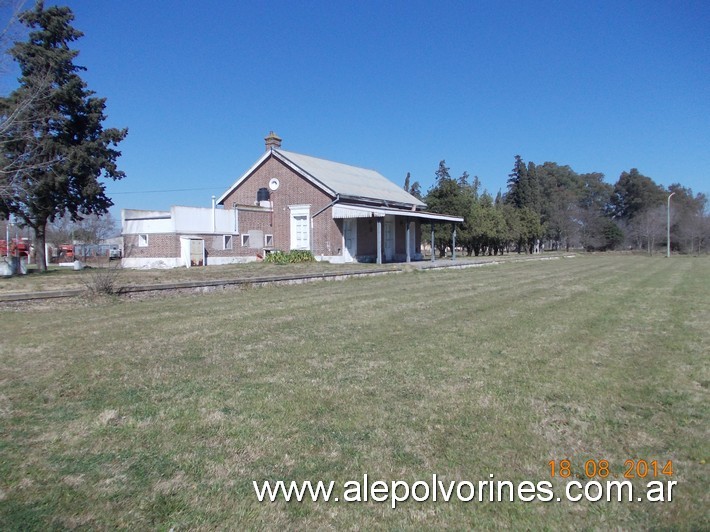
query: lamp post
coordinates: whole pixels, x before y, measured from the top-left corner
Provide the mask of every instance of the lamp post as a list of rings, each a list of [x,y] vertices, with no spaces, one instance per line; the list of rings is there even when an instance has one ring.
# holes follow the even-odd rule
[[[673,192],[668,196],[667,201],[667,258],[670,258],[670,251],[671,247],[670,240],[670,203],[671,197],[676,193],[674,192]]]

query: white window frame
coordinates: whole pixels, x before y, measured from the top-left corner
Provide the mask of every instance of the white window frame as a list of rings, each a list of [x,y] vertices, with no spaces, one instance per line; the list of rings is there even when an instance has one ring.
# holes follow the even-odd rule
[[[222,249],[225,250],[229,250],[233,249],[233,235],[229,234],[224,234],[222,240]]]
[[[249,234],[247,233],[243,233],[245,234],[241,234],[241,243],[242,247],[249,247]]]
[[[144,233],[145,234],[138,234],[138,247],[148,247],[149,245],[149,235]]]
[[[264,237],[264,247],[268,248],[273,247],[273,234],[265,234]]]

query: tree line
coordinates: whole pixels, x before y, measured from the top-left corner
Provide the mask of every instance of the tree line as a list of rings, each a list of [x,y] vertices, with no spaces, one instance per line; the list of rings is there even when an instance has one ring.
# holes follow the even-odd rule
[[[658,246],[666,246],[667,210],[668,197],[672,194],[671,215],[671,244],[674,251],[686,253],[699,253],[707,248],[710,225],[706,196],[676,183],[666,189],[634,168],[621,173],[615,185],[605,182],[603,174],[596,172],[579,174],[567,166],[549,162],[537,165],[516,155],[505,193],[500,191],[494,197],[482,187],[478,176],[471,177],[465,170],[459,178],[452,178],[444,159],[438,164],[435,183],[423,196],[418,182],[412,182],[408,172],[403,188],[428,204],[429,211],[464,217],[464,222],[457,227],[456,244],[469,255],[497,255],[505,252],[532,253],[538,250],[569,250],[573,248],[595,251],[622,249],[644,249],[651,255]],[[443,257],[452,244],[452,231],[446,224],[434,224],[434,246]],[[431,227],[426,225],[423,238],[428,241]]]
[[[34,231],[39,268],[46,269],[44,253],[47,230],[55,221],[81,222],[84,218],[105,215],[113,204],[100,178],[121,179],[126,175],[117,167],[118,145],[127,135],[127,129],[104,128],[105,99],[96,97],[79,75],[84,69],[73,62],[79,53],[70,46],[83,35],[72,26],[73,15],[69,7],[46,7],[38,0],[33,8],[18,14],[17,19],[27,32],[27,40],[15,43],[7,50],[20,69],[19,87],[6,97],[0,97],[0,219],[13,219]],[[458,229],[458,245],[472,255],[578,248],[605,250],[625,248],[645,249],[650,253],[665,242],[666,200],[673,193],[671,238],[674,250],[695,254],[706,249],[709,231],[706,197],[676,183],[665,189],[635,169],[622,173],[614,186],[605,182],[602,173],[577,174],[569,167],[550,162],[539,165],[516,156],[506,191],[493,196],[481,186],[480,179],[465,172],[457,179],[452,178],[444,160],[439,163],[434,184],[423,196],[420,185],[407,174],[404,188],[425,201],[431,211],[461,216],[465,219]],[[451,244],[451,233],[448,227],[435,223],[434,247],[443,255]],[[0,48],[6,38],[5,32],[0,37]]]

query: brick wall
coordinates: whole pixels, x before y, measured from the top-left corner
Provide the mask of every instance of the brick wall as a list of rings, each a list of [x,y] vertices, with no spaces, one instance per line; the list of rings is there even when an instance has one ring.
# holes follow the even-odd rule
[[[165,233],[161,234],[148,234],[148,247],[138,247],[139,235],[135,234],[124,235],[124,256],[128,258],[146,259],[171,258],[177,258],[181,256],[180,234],[172,233]],[[242,246],[240,235],[228,233],[208,233],[204,234],[195,234],[183,235],[203,240],[208,259],[212,257],[253,257],[258,253],[262,252],[264,247],[263,242],[250,243],[250,246]],[[232,249],[224,249],[224,234],[232,234]]]
[[[377,224],[375,218],[358,218],[357,229],[357,256],[365,256],[376,257],[377,253],[376,245],[377,239]]]
[[[180,247],[179,236],[175,234],[148,234],[148,247],[138,247],[139,235],[135,234],[124,235],[124,256],[134,258],[155,258],[176,257],[180,257]]]
[[[313,218],[313,216],[330,203],[333,199],[278,160],[270,156],[253,174],[237,187],[223,202],[225,208],[231,209],[234,203],[238,205],[254,205],[260,188],[268,188],[269,180],[275,177],[281,182],[278,191],[270,192],[273,205],[273,214],[265,227],[263,219],[254,219],[248,211],[239,211],[239,230],[243,233],[256,228],[274,235],[274,248],[283,251],[290,251],[291,239],[290,230],[291,218],[289,205],[310,205],[310,215],[312,220],[311,249],[315,255],[342,255],[342,230],[333,218],[330,208]]]

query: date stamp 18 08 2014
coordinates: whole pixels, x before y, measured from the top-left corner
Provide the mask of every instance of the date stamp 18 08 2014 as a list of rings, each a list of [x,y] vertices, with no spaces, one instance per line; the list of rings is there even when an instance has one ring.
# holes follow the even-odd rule
[[[653,460],[649,461],[641,459],[637,460],[629,459],[624,461],[623,466],[623,478],[630,479],[638,478],[643,479],[648,478],[669,477],[673,477],[673,464],[671,460],[664,461]],[[611,474],[610,470],[611,466],[609,461],[605,459],[598,460],[590,459],[584,462],[583,469],[583,476],[587,478],[606,478]],[[582,473],[573,470],[571,461],[567,459],[561,460],[552,460],[548,462],[551,477],[569,478],[573,476],[582,477]]]

